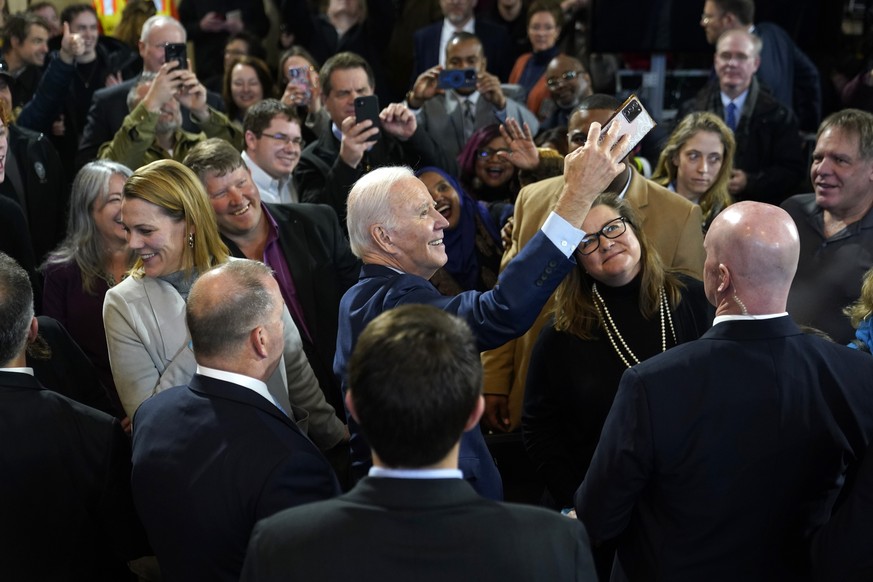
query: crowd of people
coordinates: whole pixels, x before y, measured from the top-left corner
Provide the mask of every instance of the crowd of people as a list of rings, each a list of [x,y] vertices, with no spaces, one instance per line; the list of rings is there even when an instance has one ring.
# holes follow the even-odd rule
[[[853,79],[844,109],[823,109],[819,70],[778,24],[756,21],[754,0],[701,0],[700,34],[712,47],[712,73],[705,85],[638,145],[611,120],[628,113],[623,99],[597,83],[574,39],[590,7],[586,0],[277,1],[278,46],[266,46],[270,10],[261,2],[198,0],[33,4],[14,14],[0,0],[0,466],[0,571],[11,580],[281,580],[316,577],[368,580],[866,580],[873,577],[873,449],[873,107],[864,98],[869,74]],[[523,475],[494,461],[499,442],[514,446]]]

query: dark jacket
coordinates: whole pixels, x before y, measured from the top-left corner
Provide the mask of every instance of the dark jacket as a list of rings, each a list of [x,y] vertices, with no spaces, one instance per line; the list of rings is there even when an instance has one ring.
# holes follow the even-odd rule
[[[747,188],[736,197],[740,200],[753,200],[777,205],[789,196],[798,193],[800,184],[805,175],[806,168],[796,115],[760,88],[757,79],[753,79],[735,134],[737,144],[733,167],[747,172],[748,180]],[[692,99],[683,104],[676,118],[677,122],[690,113],[696,111],[709,111],[724,119],[724,108],[721,101],[718,79],[713,79]]]

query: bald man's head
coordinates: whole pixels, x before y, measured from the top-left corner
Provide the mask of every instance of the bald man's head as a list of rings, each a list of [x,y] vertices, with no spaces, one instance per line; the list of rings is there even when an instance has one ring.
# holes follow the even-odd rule
[[[791,217],[781,208],[767,204],[746,201],[732,205],[716,217],[707,233],[705,241],[706,259],[704,270],[704,280],[707,297],[720,311],[729,312],[728,305],[739,314],[746,310],[750,314],[777,313],[785,311],[788,291],[797,268],[799,253],[799,234]]]

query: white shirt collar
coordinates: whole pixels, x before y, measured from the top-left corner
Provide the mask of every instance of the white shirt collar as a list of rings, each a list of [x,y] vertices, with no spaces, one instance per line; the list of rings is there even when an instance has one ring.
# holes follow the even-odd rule
[[[463,475],[461,471],[457,469],[403,469],[380,467],[374,466],[369,469],[369,477],[386,478],[411,479],[440,479],[455,478],[462,479]]]
[[[732,102],[736,105],[737,108],[738,122],[745,103],[749,94],[749,89],[748,89],[734,99],[730,99],[727,95],[720,91],[720,95],[723,107],[726,108],[729,103]]]
[[[295,201],[288,185],[290,180],[290,176],[281,182],[277,179],[273,178],[257,165],[244,151],[241,156],[251,173],[252,179],[260,193],[261,201],[269,203],[291,203]]]
[[[197,364],[196,373],[203,376],[232,383],[248,389],[256,393],[281,410],[281,408],[269,392],[265,383],[255,378],[232,372],[211,368]]]
[[[714,326],[720,323],[728,321],[739,321],[760,320],[764,320],[787,316],[788,312],[781,312],[783,313],[752,315],[744,315],[740,314],[734,315],[723,315],[715,317],[712,325]]]
[[[439,56],[438,63],[445,67],[445,50],[449,40],[458,30],[448,20],[444,18],[440,37]],[[475,35],[475,15],[463,26],[461,30]]]
[[[33,368],[29,367],[11,367],[9,368],[0,368],[0,372],[6,372],[27,374],[31,376],[34,376]]]

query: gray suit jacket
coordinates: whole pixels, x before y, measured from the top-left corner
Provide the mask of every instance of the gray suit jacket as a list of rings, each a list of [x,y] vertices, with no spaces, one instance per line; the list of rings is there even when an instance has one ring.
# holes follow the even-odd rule
[[[418,125],[423,128],[449,160],[454,162],[466,143],[463,128],[463,108],[460,101],[455,96],[447,94],[438,95],[425,102],[416,113]],[[521,123],[528,123],[534,136],[539,128],[539,123],[535,115],[524,106],[510,97],[511,92],[508,87],[504,86],[506,98],[505,114],[499,115],[494,106],[479,95],[476,104],[474,130],[496,123],[503,123],[507,117],[513,117]],[[450,173],[457,174],[457,167],[453,168],[444,168]]]
[[[196,365],[185,320],[185,300],[169,283],[152,277],[128,278],[107,292],[104,302],[103,314],[111,367],[117,390],[124,409],[132,419],[140,403],[158,392],[174,386],[186,385],[195,373]],[[324,451],[340,442],[346,430],[331,406],[327,404],[304,354],[299,333],[286,307],[283,312],[285,327],[285,352],[282,360],[268,383],[272,390],[287,390],[298,426]]]

